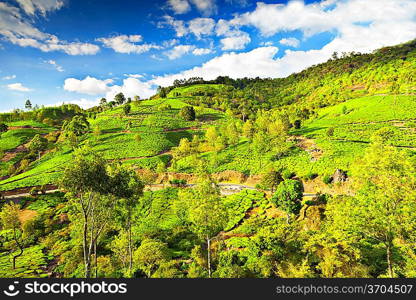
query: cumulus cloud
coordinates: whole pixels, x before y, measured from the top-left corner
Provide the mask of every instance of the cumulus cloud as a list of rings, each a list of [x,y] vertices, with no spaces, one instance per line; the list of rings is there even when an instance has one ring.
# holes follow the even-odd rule
[[[200,37],[206,35],[210,35],[212,34],[215,27],[215,22],[213,19],[209,18],[195,18],[189,22],[188,29],[190,33],[194,34],[197,38],[202,38]]]
[[[167,2],[170,9],[176,14],[183,14],[189,12],[191,9],[191,2],[201,14],[205,16],[209,16],[213,14],[217,13],[217,8],[216,1],[214,0],[168,0]]]
[[[67,91],[74,92],[82,94],[95,95],[105,96],[108,100],[112,100],[116,94],[121,92],[127,97],[133,97],[138,94],[142,98],[148,98],[156,92],[152,83],[148,82],[141,81],[140,79],[130,76],[123,80],[123,85],[114,85],[112,79],[101,80],[93,77],[88,76],[81,80],[74,78],[67,78],[64,83],[64,89]]]
[[[156,90],[152,83],[148,82],[144,82],[135,78],[127,78],[123,80],[123,85],[115,85],[111,86],[106,94],[106,98],[109,100],[113,100],[115,95],[121,92],[127,97],[132,97],[139,95],[143,99],[148,98],[156,93]]]
[[[299,47],[300,43],[300,41],[298,39],[294,38],[284,38],[280,40],[279,43],[283,45],[292,47],[296,48]]]
[[[215,31],[217,35],[221,37],[226,37],[220,40],[222,46],[222,50],[226,51],[227,50],[241,50],[245,48],[247,44],[251,43],[251,39],[248,33],[241,31],[236,24],[231,21],[227,21],[221,18],[216,25]]]
[[[222,49],[223,50],[240,50],[245,48],[247,44],[251,42],[250,36],[246,33],[242,33],[239,35],[233,36],[221,39]]]
[[[163,27],[167,25],[171,27],[175,30],[177,37],[182,37],[191,34],[195,35],[199,39],[202,37],[211,35],[214,33],[214,29],[216,25],[215,20],[211,18],[196,18],[189,21],[185,23],[185,22],[181,20],[177,20],[170,16],[163,16],[164,21],[158,23],[159,27]]]
[[[96,45],[88,43],[60,41],[57,36],[40,31],[21,15],[21,13],[19,9],[2,2],[0,2],[0,35],[4,37],[7,41],[22,47],[33,47],[39,49],[44,52],[61,51],[71,55],[90,55],[95,54],[99,51],[99,47]]]
[[[201,13],[205,16],[209,16],[217,13],[217,6],[215,2],[215,0],[191,0],[191,1]]]
[[[168,4],[170,8],[174,11],[175,14],[183,14],[188,12],[191,8],[189,2],[186,0],[168,0]]]
[[[31,89],[26,87],[21,83],[12,83],[14,84],[9,84],[8,83],[7,88],[10,90],[22,92],[28,92],[33,90]]]
[[[92,95],[97,95],[106,93],[109,89],[108,84],[110,84],[114,81],[111,79],[101,80],[93,77],[87,76],[85,79],[81,80],[74,78],[67,78],[64,83],[64,90],[85,94]]]
[[[92,107],[97,106],[99,103],[99,99],[94,100],[90,100],[85,98],[79,98],[81,99],[69,100],[60,102],[54,103],[56,104],[46,105],[49,106],[60,106],[64,104],[75,104],[83,108],[84,109],[88,109]]]
[[[157,45],[153,44],[134,44],[142,41],[142,35],[119,35],[114,37],[104,38],[98,38],[97,41],[101,42],[106,46],[104,47],[110,48],[119,53],[128,53],[126,54],[134,53],[139,54],[147,52],[153,49],[160,49],[161,47]]]
[[[177,46],[176,46],[170,50],[163,53],[171,60],[177,59],[179,58],[195,49],[195,46],[189,45],[179,45]]]
[[[64,72],[64,71],[63,67],[57,64],[56,61],[52,60],[46,60],[48,61],[43,61],[46,63],[51,65],[59,72]]]
[[[367,22],[375,24],[379,24],[387,22],[405,25],[409,21],[414,21],[416,9],[416,2],[412,0],[351,0],[347,1],[335,0],[306,4],[302,1],[298,0],[293,0],[286,4],[266,4],[262,2],[258,2],[255,10],[247,13],[236,16],[233,20],[234,24],[253,26],[257,28],[265,36],[270,36],[280,32],[299,30],[303,32],[306,37],[311,36],[318,33],[332,31],[341,35],[352,26],[358,23]]]
[[[229,76],[233,78],[252,77],[276,77],[280,74],[279,61],[274,58],[278,51],[278,47],[260,47],[249,52],[241,53],[230,52],[212,59],[200,66],[192,69],[175,74],[155,77],[149,82],[156,85],[167,86],[172,84],[174,80],[198,76],[210,80],[214,79],[219,76]]]
[[[49,12],[51,11],[58,10],[64,6],[64,1],[56,0],[16,0],[25,13],[32,16],[36,13],[38,12],[44,16]]]
[[[166,15],[163,17],[164,21],[163,22],[159,22],[158,25],[159,27],[163,27],[166,25],[170,26],[175,30],[177,38],[178,37],[182,37],[188,34],[189,32],[186,26],[184,21],[180,20],[176,20],[171,16]]]
[[[213,50],[209,48],[197,48],[192,51],[192,53],[193,55],[198,56],[207,55],[213,53]]]

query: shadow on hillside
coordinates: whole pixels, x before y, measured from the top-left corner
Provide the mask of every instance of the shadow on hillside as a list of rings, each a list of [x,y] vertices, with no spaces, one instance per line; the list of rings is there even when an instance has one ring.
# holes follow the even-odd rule
[[[100,138],[98,142],[99,143],[100,143],[112,140],[118,137],[124,135],[121,133],[117,133],[119,134],[114,134],[109,136]]]
[[[187,131],[180,131],[178,132],[166,132],[165,135],[166,139],[170,142],[175,145],[178,145],[180,141],[182,138],[186,138],[190,141],[192,140],[193,136],[194,135]]]
[[[222,116],[217,115],[219,114],[208,113],[206,114],[204,114],[197,117],[197,120],[203,122],[214,121],[222,118]]]
[[[318,131],[328,128],[326,127],[315,127],[311,128],[303,128],[298,130],[294,130],[292,133],[292,134],[297,135],[309,135],[317,131]],[[311,137],[315,137],[313,134],[312,136],[308,136]]]

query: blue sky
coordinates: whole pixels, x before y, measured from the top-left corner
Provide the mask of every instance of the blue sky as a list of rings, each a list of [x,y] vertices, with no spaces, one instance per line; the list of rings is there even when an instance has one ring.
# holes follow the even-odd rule
[[[404,42],[416,38],[416,0],[356,0],[292,1],[266,0],[259,2],[247,0],[161,0],[157,1],[69,0],[9,0],[0,2],[0,111],[8,111],[15,108],[22,108],[26,98],[39,105],[54,105],[64,102],[76,103],[86,107],[93,106],[100,97],[111,98],[120,91],[129,96],[139,95],[143,98],[151,96],[158,85],[169,85],[174,79],[196,76],[212,79],[220,75],[227,75],[233,77],[283,77],[317,63],[326,61],[334,51],[343,52],[370,52],[380,47]]]

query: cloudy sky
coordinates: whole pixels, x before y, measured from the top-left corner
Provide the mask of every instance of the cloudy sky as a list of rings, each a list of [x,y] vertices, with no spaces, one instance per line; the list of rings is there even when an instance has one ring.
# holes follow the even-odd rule
[[[47,105],[72,102],[87,107],[94,105],[100,97],[112,99],[120,90],[128,96],[139,95],[143,98],[152,95],[158,85],[167,86],[175,79],[196,76],[213,79],[220,75],[227,75],[234,78],[243,77],[284,77],[314,64],[326,61],[334,51],[345,51],[370,52],[383,46],[398,44],[416,38],[416,0],[341,0],[301,1],[265,0],[261,2],[246,0],[165,0],[151,1],[129,0],[0,0],[0,112],[23,107],[25,99],[31,99],[32,103]]]

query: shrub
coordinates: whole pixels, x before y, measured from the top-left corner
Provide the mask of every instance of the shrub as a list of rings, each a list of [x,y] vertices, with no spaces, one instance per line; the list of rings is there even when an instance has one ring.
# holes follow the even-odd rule
[[[286,179],[290,179],[294,177],[295,177],[296,174],[286,169],[286,170],[283,171],[281,175],[282,175],[282,178],[286,180]]]
[[[332,183],[332,177],[329,175],[324,175],[322,179],[323,183],[328,184]]]
[[[334,134],[334,129],[335,128],[331,127],[327,129],[326,134],[328,137],[332,137]]]
[[[306,180],[312,180],[318,177],[318,174],[310,172],[308,173],[304,176],[305,181]]]
[[[187,121],[194,121],[196,118],[196,114],[194,108],[191,106],[185,106],[180,110],[179,115],[182,118]]]

